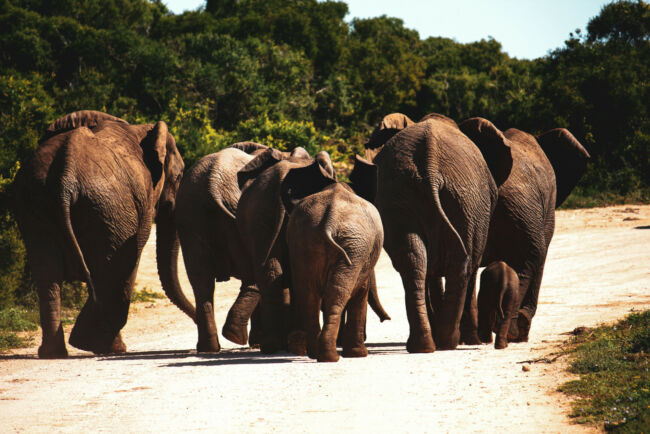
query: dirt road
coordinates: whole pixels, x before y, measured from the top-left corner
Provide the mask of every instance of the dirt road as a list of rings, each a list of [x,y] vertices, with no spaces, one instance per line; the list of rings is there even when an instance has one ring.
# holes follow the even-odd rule
[[[585,432],[587,428],[569,424],[567,399],[554,390],[568,378],[560,361],[553,364],[532,364],[526,373],[519,362],[544,356],[576,326],[592,326],[622,317],[632,309],[650,308],[650,206],[624,206],[586,210],[557,212],[557,230],[549,252],[539,306],[528,343],[510,345],[507,350],[497,351],[491,346],[461,346],[458,350],[421,355],[406,354],[404,345],[408,332],[401,281],[384,253],[376,269],[381,299],[394,320],[382,324],[369,312],[368,336],[369,356],[364,359],[343,359],[337,364],[318,364],[306,358],[283,354],[269,356],[220,340],[224,349],[220,354],[198,355],[193,350],[197,333],[193,323],[167,301],[135,305],[123,334],[130,353],[119,357],[98,357],[70,348],[72,357],[55,362],[35,359],[36,346],[0,356],[0,431],[5,432],[149,432],[205,431],[216,432],[329,432],[334,431],[389,432]],[[150,240],[141,262],[138,286],[159,289],[154,260],[154,239]],[[216,324],[223,325],[227,309],[239,288],[237,281],[216,285]],[[191,295],[191,288],[183,274],[184,290]]]

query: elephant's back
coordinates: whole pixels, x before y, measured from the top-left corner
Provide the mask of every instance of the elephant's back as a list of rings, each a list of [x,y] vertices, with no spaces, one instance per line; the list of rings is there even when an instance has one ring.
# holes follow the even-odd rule
[[[521,188],[528,185],[535,185],[538,202],[543,203],[546,209],[549,203],[555,201],[555,187],[556,183],[554,170],[549,160],[534,136],[519,130],[512,128],[505,131],[504,135],[508,138],[511,143],[511,149],[513,160],[513,166],[510,175],[504,184],[501,189],[508,189]]]
[[[344,249],[354,263],[368,264],[371,268],[378,258],[383,242],[383,229],[379,213],[373,205],[355,194],[350,187],[342,183],[335,183],[318,192],[302,200],[291,213],[287,230],[290,248],[300,249],[302,255],[311,257],[320,256],[321,252],[330,251],[331,247],[326,235],[328,231],[334,240]],[[340,255],[335,255],[327,260],[340,260]]]
[[[186,211],[191,214],[194,208],[222,202],[234,214],[237,208],[237,203],[241,194],[237,182],[237,172],[254,157],[238,149],[228,148],[203,157],[188,169],[183,176],[178,190],[176,202],[177,212],[182,213]]]

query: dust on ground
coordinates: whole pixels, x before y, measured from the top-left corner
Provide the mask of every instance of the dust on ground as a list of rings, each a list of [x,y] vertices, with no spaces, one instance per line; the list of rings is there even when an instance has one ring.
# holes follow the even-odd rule
[[[194,324],[167,300],[134,305],[123,333],[129,352],[123,356],[99,357],[69,347],[71,357],[66,360],[37,360],[35,346],[0,356],[0,426],[3,432],[97,431],[110,432],[165,432],[190,431],[247,432],[329,432],[333,431],[398,432],[586,432],[594,429],[570,423],[568,399],[554,390],[569,378],[562,358],[554,363],[520,363],[547,356],[577,326],[593,326],[619,318],[631,311],[650,308],[650,206],[620,206],[604,208],[558,211],[556,233],[550,247],[538,309],[528,343],[510,344],[509,349],[497,351],[491,346],[460,346],[457,350],[427,354],[407,354],[404,344],[408,335],[402,285],[386,254],[382,254],[377,269],[378,292],[393,321],[382,323],[369,311],[367,359],[341,359],[337,364],[322,364],[285,353],[267,356],[221,339],[223,350],[217,354],[199,355],[194,351],[196,332]],[[160,290],[155,264],[155,241],[152,233],[141,261],[137,287]],[[221,326],[240,285],[235,280],[215,286],[217,325]],[[181,284],[190,297],[191,289],[181,265]]]

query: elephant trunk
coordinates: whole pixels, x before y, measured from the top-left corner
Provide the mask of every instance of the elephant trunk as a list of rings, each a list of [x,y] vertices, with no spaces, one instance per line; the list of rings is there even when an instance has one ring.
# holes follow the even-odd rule
[[[375,275],[374,270],[370,274],[369,283],[368,302],[370,306],[380,319],[380,323],[386,320],[391,320],[391,318],[384,309],[379,299],[377,289]]]
[[[156,253],[158,272],[163,289],[170,301],[196,322],[196,310],[189,300],[185,297],[178,279],[178,270],[177,266],[180,243],[173,218],[173,206],[160,203],[157,216],[156,233]]]

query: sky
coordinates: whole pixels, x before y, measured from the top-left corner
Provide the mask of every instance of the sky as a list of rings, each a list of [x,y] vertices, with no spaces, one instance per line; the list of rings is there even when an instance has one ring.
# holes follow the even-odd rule
[[[599,13],[601,8],[611,1],[595,0],[385,0],[343,0],[348,4],[349,14],[345,17],[348,22],[355,18],[368,18],[384,15],[403,19],[405,27],[417,30],[422,39],[432,36],[443,36],[464,43],[492,37],[501,43],[504,51],[512,57],[532,59],[546,55],[550,51],[563,45],[569,34],[577,28],[585,30],[588,21]],[[205,0],[162,0],[173,13],[181,13],[186,10],[194,10],[203,5]]]

